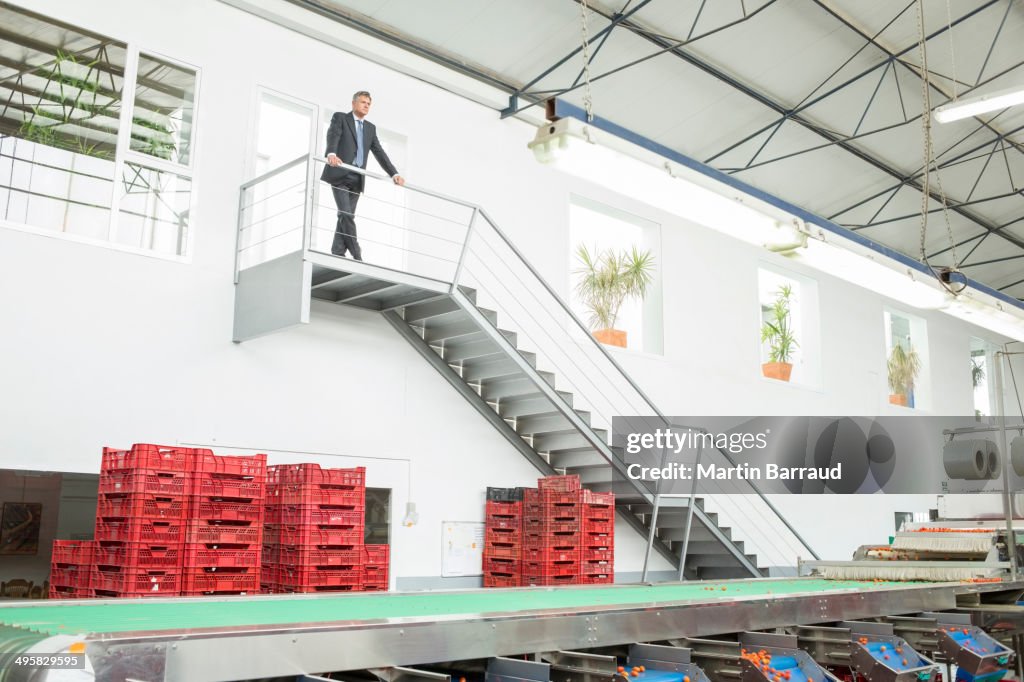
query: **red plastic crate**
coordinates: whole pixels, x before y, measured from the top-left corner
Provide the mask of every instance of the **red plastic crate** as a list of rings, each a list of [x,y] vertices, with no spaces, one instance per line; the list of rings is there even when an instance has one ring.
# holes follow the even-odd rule
[[[204,545],[187,545],[184,552],[183,568],[187,570],[195,568],[251,568],[260,567],[262,545],[255,549],[226,548]]]
[[[54,540],[52,548],[51,563],[56,564],[88,565],[92,563],[93,559],[93,548],[94,542],[90,540]]]
[[[187,492],[187,485],[190,475],[184,471],[168,471],[152,469],[120,469],[104,471],[100,473],[98,490],[99,494],[151,494],[164,497],[183,499]]]
[[[204,454],[194,456],[194,466],[193,471],[198,474],[211,474],[226,475],[238,477],[248,477],[259,483],[265,483],[267,475],[266,454],[260,454],[245,456],[218,456],[209,451]]]
[[[280,524],[282,516],[282,506],[275,504],[271,505],[264,505],[264,523],[271,524]]]
[[[516,559],[520,558],[522,552],[522,548],[520,544],[486,543],[484,549],[484,557]]]
[[[148,570],[134,570],[127,568],[120,570],[101,570],[95,567],[91,573],[91,589],[113,592],[137,594],[145,594],[152,593],[166,596],[177,595],[180,591],[179,575],[177,571]]]
[[[581,547],[581,534],[577,532],[562,532],[530,531],[523,534],[523,547],[552,547],[556,546],[563,547]]]
[[[524,530],[527,535],[538,532],[547,533],[578,533],[581,529],[581,523],[579,519],[536,519],[526,518],[524,524]]]
[[[260,502],[247,502],[235,500],[208,499],[196,497],[192,499],[189,517],[192,520],[242,521],[262,524],[264,520],[264,505]]]
[[[369,592],[386,592],[389,588],[387,583],[364,583],[361,585],[362,591]]]
[[[368,564],[362,566],[362,577],[364,581],[375,582],[387,582],[389,572],[389,568],[387,566],[378,564]]]
[[[101,471],[131,469],[150,469],[187,472],[192,470],[193,460],[197,452],[209,453],[209,450],[149,444],[134,444],[129,451],[103,447],[101,463]]]
[[[261,553],[261,564],[273,564],[280,563],[281,550],[281,546],[275,543],[271,544],[264,542]]]
[[[274,594],[278,592],[278,587],[276,584],[261,582],[259,589],[259,593],[264,594]]]
[[[199,520],[189,522],[184,538],[185,544],[197,544],[210,545],[214,544],[259,545],[263,543],[263,527],[258,524],[245,525],[230,523],[219,523],[208,521]]]
[[[96,519],[94,539],[98,542],[113,542],[144,543],[152,545],[171,546],[184,540],[184,524],[180,522],[163,521],[150,519],[134,519],[112,520]]]
[[[91,566],[86,565],[84,566],[65,565],[65,566],[51,566],[49,581],[53,585],[58,585],[69,588],[89,588],[91,584]]]
[[[330,566],[362,566],[365,562],[363,549],[357,545],[333,548],[320,548],[313,546],[294,546],[278,545],[278,560],[264,562],[301,567]]]
[[[348,527],[323,527],[308,525],[295,526],[282,524],[280,528],[279,543],[283,546],[310,545],[317,546],[349,546],[358,545],[363,543],[364,530],[362,526]]]
[[[489,543],[493,542],[500,543],[517,543],[521,541],[522,535],[522,528],[485,528],[485,542]]]
[[[612,492],[600,493],[587,490],[582,490],[582,502],[587,505],[602,506],[610,506],[614,507],[615,503],[615,494]]]
[[[52,600],[64,600],[81,598],[78,595],[83,588],[79,588],[74,586],[60,585],[55,584],[51,581],[49,589],[48,598]]]
[[[582,534],[581,547],[594,549],[601,548],[614,548],[614,534],[610,532],[594,532],[586,529]]]
[[[527,547],[522,550],[522,559],[526,562],[548,562],[557,561],[561,562],[568,561],[580,561],[581,557],[581,553],[579,547],[569,546],[562,546],[558,547]]]
[[[370,565],[385,565],[389,564],[390,546],[386,544],[367,544],[363,546],[364,563]]]
[[[614,573],[606,573],[608,574],[594,575],[582,575],[580,578],[580,584],[614,584]]]
[[[514,587],[521,586],[521,578],[519,575],[507,574],[485,573],[483,579],[484,587]]]
[[[310,484],[320,486],[337,486],[353,488],[365,488],[366,467],[344,468],[323,468],[317,463],[305,463],[303,464],[277,465],[277,473],[279,482],[283,484]]]
[[[292,484],[282,484],[276,498],[268,498],[267,502],[275,502],[287,506],[340,506],[365,507],[365,488],[347,488],[317,487],[312,485]]]
[[[579,575],[580,571],[580,563],[577,559],[576,561],[560,561],[528,562],[524,561],[522,565],[522,574],[525,576],[545,576],[568,575]]]
[[[281,540],[281,524],[277,523],[267,523],[265,522],[263,526],[262,533],[263,543],[266,545],[279,545]]]
[[[607,522],[614,522],[615,514],[615,508],[608,506],[594,506],[584,505],[582,509],[581,516],[585,521],[592,520]]]
[[[582,548],[581,553],[581,560],[585,562],[590,561],[614,561],[614,547],[607,547],[605,548]]]
[[[585,561],[580,563],[580,575],[598,575],[612,573],[614,572],[614,561],[600,560],[598,561]]]
[[[188,512],[188,506],[183,497],[163,497],[150,493],[131,493],[127,494],[100,494],[97,505],[97,518],[164,519],[179,522],[185,518]]]
[[[493,515],[520,516],[522,513],[522,502],[516,501],[506,502],[487,500],[485,510],[486,515]]]
[[[522,517],[512,517],[506,516],[488,515],[485,520],[485,528],[521,529],[523,523]]]
[[[540,505],[545,506],[553,506],[560,505],[577,506],[581,504],[582,500],[582,495],[580,490],[565,491],[556,489],[528,489],[524,496],[524,506],[528,507]]]
[[[484,573],[516,574],[520,573],[521,561],[517,559],[495,558],[484,557],[483,562],[483,569]]]
[[[210,473],[198,473],[193,475],[189,493],[196,497],[207,498],[228,498],[236,500],[258,500],[260,504],[264,503],[265,490],[263,481],[249,478],[226,476]]]
[[[365,513],[363,507],[307,506],[281,505],[280,510],[280,523],[284,525],[351,526],[363,526]]]
[[[614,531],[614,519],[603,519],[587,518],[583,520],[583,529],[585,533],[592,534],[612,534]]]
[[[183,596],[180,592],[169,593],[160,591],[152,592],[136,592],[107,590],[91,589],[91,597],[98,599],[133,599],[156,598],[165,598]]]
[[[310,568],[279,565],[274,573],[276,577],[275,582],[286,588],[290,586],[314,587],[327,586],[357,586],[361,584],[363,572],[359,566],[343,567],[323,567]]]
[[[226,570],[189,569],[183,575],[182,586],[182,593],[191,596],[218,593],[256,593],[260,590],[261,574],[259,567],[246,569]]]
[[[166,546],[127,542],[115,543],[98,543],[94,551],[94,563],[98,566],[119,567],[123,570],[148,569],[175,569],[180,566],[182,556],[180,543]]]
[[[357,592],[362,591],[362,585],[359,583],[351,583],[353,584],[311,586],[307,585],[279,585],[277,593],[296,594],[330,593],[353,592]]]
[[[549,476],[538,479],[538,488],[541,490],[550,490],[562,492],[573,492],[581,489],[580,480],[579,475],[566,475],[564,476]]]
[[[572,575],[542,576],[540,575],[525,575],[521,578],[523,586],[553,586],[581,584],[580,576],[574,574]]]

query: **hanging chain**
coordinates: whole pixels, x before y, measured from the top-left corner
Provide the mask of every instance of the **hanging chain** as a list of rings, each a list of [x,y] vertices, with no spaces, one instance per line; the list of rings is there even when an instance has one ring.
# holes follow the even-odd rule
[[[923,0],[917,0],[916,4],[919,39],[919,54],[921,65],[922,99],[922,111],[921,118],[924,143],[921,213],[919,251],[920,260],[934,270],[928,262],[926,254],[926,241],[930,194],[930,173],[932,165],[935,164],[936,183],[947,231],[953,263],[952,270],[958,270],[959,263],[956,253],[956,247],[948,211],[948,203],[941,182],[941,175],[935,162],[931,129],[930,74],[927,62],[926,35],[924,21]],[[944,288],[953,293],[951,289],[943,283]]]
[[[590,63],[591,59],[588,29],[588,13],[587,0],[579,0],[581,24],[582,51],[583,61],[583,73],[585,85],[583,99],[588,123],[593,121],[593,109],[590,74]]]

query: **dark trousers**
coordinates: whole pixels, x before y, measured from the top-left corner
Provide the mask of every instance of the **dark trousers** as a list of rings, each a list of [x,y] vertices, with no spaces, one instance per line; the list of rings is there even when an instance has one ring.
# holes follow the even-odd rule
[[[332,191],[337,208],[338,217],[335,234],[331,250],[334,255],[344,256],[346,252],[350,252],[353,259],[362,261],[361,248],[357,240],[357,233],[354,216],[360,195],[357,180],[347,181],[332,186]]]

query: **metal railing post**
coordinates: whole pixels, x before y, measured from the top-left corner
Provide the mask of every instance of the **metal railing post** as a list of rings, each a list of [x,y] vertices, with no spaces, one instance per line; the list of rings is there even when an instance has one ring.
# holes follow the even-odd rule
[[[303,251],[307,252],[311,250],[313,238],[313,227],[315,220],[315,215],[316,205],[315,201],[316,181],[314,171],[316,167],[313,161],[311,153],[306,155],[306,185],[304,189],[303,224]]]
[[[695,462],[694,469],[692,473],[693,481],[687,507],[687,517],[684,530],[683,542],[680,555],[678,575],[679,582],[685,580],[685,564],[688,553],[688,548],[692,526],[693,512],[695,504],[698,478],[697,472],[700,462],[703,446],[698,446]]]
[[[234,284],[238,285],[240,270],[240,261],[241,235],[243,228],[243,219],[245,210],[244,205],[245,198],[248,188],[242,185],[239,192],[238,213],[236,224],[236,239],[234,263]]]
[[[1003,360],[1009,361],[1006,351],[999,351],[994,354],[996,359],[995,384],[995,390],[997,395],[996,406],[996,413],[999,424],[1000,440],[999,445],[1002,455],[1001,459],[1002,497],[1007,534],[1007,546],[1011,570],[1011,580],[1017,580],[1019,568],[1017,558],[1017,538],[1013,523],[1012,506],[1009,488],[1009,470],[1008,461],[1010,457],[1006,428],[1005,399],[1003,383]]]
[[[648,574],[649,561],[652,550],[657,527],[657,523],[661,497],[661,488],[663,479],[659,477],[656,485],[653,502],[653,512],[650,520],[646,548],[644,558],[641,582],[647,582]],[[663,448],[663,452],[660,465],[662,470],[665,467],[667,456],[667,449]]]
[[[470,238],[473,233],[475,224],[480,212],[479,208],[474,207],[466,232],[465,237],[460,254],[452,280],[451,291],[455,291],[462,273],[467,255]]]

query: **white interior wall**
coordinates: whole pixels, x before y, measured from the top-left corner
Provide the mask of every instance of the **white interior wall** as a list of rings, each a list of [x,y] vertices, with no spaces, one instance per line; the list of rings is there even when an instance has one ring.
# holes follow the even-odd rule
[[[526,148],[532,128],[434,87],[210,0],[183,0],[171,6],[150,0],[127,2],[38,0],[32,9],[195,65],[203,69],[196,156],[193,262],[185,264],[0,228],[0,291],[4,292],[5,333],[0,336],[0,383],[9,388],[0,400],[1,467],[95,472],[101,446],[137,442],[181,442],[326,455],[409,458],[421,522],[412,529],[396,529],[393,571],[399,577],[440,575],[440,521],[481,519],[484,485],[530,485],[537,473],[375,314],[315,304],[310,325],[240,345],[231,345],[233,248],[238,186],[245,178],[256,88],[264,86],[330,108],[347,108],[350,93],[363,87],[374,92],[373,122],[408,139],[408,164],[400,170],[414,183],[481,204],[555,288],[567,295],[568,204],[571,193],[610,204],[662,225],[665,355],[612,351],[666,414],[893,414],[886,400],[881,297],[815,271],[795,268],[819,282],[823,390],[812,390],[760,378],[756,269],[765,259],[792,268],[784,259],[537,165]],[[967,352],[970,336],[993,339],[994,335],[934,312],[921,311],[928,327],[935,414],[963,414],[972,411]],[[849,515],[810,513],[820,501],[789,499],[799,529],[826,542],[822,556],[845,558],[856,544],[836,530]],[[369,484],[393,488],[396,524],[407,500],[401,464],[369,464]],[[620,528],[617,572],[640,570],[641,547]],[[878,508],[879,502],[848,498],[841,502]],[[888,523],[870,537],[881,540]]]

